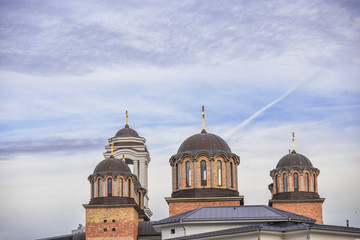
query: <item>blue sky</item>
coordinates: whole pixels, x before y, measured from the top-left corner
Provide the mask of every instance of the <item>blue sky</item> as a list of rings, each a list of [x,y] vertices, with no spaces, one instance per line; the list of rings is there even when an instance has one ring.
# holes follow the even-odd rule
[[[270,193],[267,188],[271,180],[269,173],[292,146],[290,133],[295,132],[297,151],[307,156],[320,171],[319,184],[320,196],[326,198],[323,206],[324,222],[328,224],[345,225],[346,218],[350,220],[350,225],[360,227],[360,193],[358,189],[360,162],[360,79],[360,1],[176,1],[75,1],[3,1],[0,5],[0,181],[1,239],[31,239],[70,233],[79,223],[84,224],[85,213],[82,204],[89,202],[89,185],[87,178],[101,159],[107,139],[113,136],[125,123],[124,111],[129,110],[129,125],[146,138],[151,157],[149,172],[150,195],[150,207],[154,213],[152,221],[166,217],[168,210],[164,197],[171,195],[169,159],[187,137],[201,131],[201,106],[205,105],[207,131],[223,137],[234,152],[240,156],[239,175],[239,193],[245,196],[245,204],[268,204]]]

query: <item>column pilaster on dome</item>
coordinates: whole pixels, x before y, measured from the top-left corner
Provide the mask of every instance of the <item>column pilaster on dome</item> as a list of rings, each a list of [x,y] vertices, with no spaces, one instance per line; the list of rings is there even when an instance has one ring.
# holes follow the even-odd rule
[[[146,186],[146,181],[145,183],[146,177],[146,172],[145,174],[146,170],[145,161],[143,160],[139,160],[139,173],[138,177],[140,182],[142,186]]]
[[[238,189],[238,170],[235,164],[234,169],[235,167],[235,187],[237,191]]]
[[[145,162],[146,169],[145,172],[145,184],[147,190],[148,188],[148,163],[150,162]]]
[[[211,188],[215,187],[214,186],[214,157],[211,157],[210,160],[210,176]]]
[[[193,169],[194,181],[194,188],[196,188],[197,184],[197,168],[196,159],[192,159],[193,161],[193,167],[194,171]]]
[[[226,188],[229,188],[230,186],[230,172],[229,174],[230,170],[230,163],[229,161],[225,161],[226,169]]]
[[[302,171],[299,176],[299,189],[300,191],[304,191],[304,176]]]
[[[173,164],[171,165],[172,177],[172,191],[174,192],[176,188],[175,183],[175,173],[176,175],[175,170],[175,165]]]
[[[314,189],[314,176],[312,173],[310,176],[310,191],[315,192]]]
[[[178,163],[178,167],[179,173],[178,171],[179,179],[178,185],[179,183],[179,189],[182,189],[182,161],[179,161]]]
[[[139,161],[137,160],[133,160],[133,170],[135,175],[138,176],[139,176]]]
[[[289,181],[288,187],[289,191],[293,192],[294,191],[294,187],[293,174],[289,172],[290,173],[287,173]]]
[[[112,183],[112,195],[114,196],[118,196],[118,187],[117,180],[116,182],[117,177],[114,177]]]
[[[103,177],[101,181],[101,193],[102,195],[100,196],[106,197],[106,189],[107,191],[106,186],[106,179]]]

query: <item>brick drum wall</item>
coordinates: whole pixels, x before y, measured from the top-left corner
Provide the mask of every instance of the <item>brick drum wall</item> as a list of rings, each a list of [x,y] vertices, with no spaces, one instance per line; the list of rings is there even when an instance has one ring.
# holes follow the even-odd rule
[[[138,213],[135,209],[131,207],[125,208],[86,208],[86,240],[98,240],[102,239],[113,240],[136,240],[138,233]],[[105,233],[104,228],[108,228]],[[107,223],[104,223],[104,220],[107,220]],[[115,228],[115,231],[112,231],[112,228]],[[115,220],[115,223],[112,221]]]
[[[316,224],[323,224],[322,211],[322,202],[299,202],[297,203],[274,203],[273,202],[272,207],[276,208],[290,212],[308,217],[315,219],[316,219]]]
[[[171,216],[175,215],[188,211],[192,210],[199,207],[218,206],[240,206],[240,201],[204,201],[200,202],[177,202],[169,203],[169,216]]]

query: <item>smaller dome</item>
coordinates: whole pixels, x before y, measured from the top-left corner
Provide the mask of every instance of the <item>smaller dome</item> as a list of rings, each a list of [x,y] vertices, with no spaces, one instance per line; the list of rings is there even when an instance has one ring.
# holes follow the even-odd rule
[[[139,137],[138,133],[134,130],[135,129],[130,128],[128,124],[126,124],[124,128],[119,130],[115,135],[115,137]]]
[[[109,158],[102,161],[95,167],[94,174],[104,172],[121,172],[129,174],[131,174],[131,171],[127,164],[121,160],[113,157],[114,156],[110,156]]]
[[[298,167],[302,168],[309,167],[313,168],[313,166],[310,160],[305,156],[296,152],[294,149],[292,152],[282,157],[279,161],[276,167],[277,168],[287,168]]]

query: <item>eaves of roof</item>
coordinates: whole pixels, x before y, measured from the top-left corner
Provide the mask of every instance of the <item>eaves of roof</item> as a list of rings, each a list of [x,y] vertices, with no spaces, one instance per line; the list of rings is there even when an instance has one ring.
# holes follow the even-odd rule
[[[270,222],[285,221],[298,222],[315,223],[315,219],[310,218],[288,212],[263,205],[256,205],[254,206],[248,206],[206,207],[202,207],[183,213],[155,222],[154,225],[171,225],[180,222],[204,223],[227,222],[246,222],[250,223]],[[233,211],[229,209],[235,209]]]
[[[171,240],[181,240],[196,239],[211,238],[221,236],[229,236],[233,235],[251,233],[261,232],[265,232],[272,231],[270,232],[288,233],[298,231],[304,231],[304,230],[308,231],[319,230],[327,232],[332,232],[332,233],[336,232],[342,234],[350,234],[360,238],[360,228],[346,227],[337,226],[329,225],[325,225],[311,224],[301,223],[299,224],[283,227],[259,224],[260,225],[253,225],[244,227],[240,227],[222,230],[197,234],[180,237],[176,238],[172,238]]]

